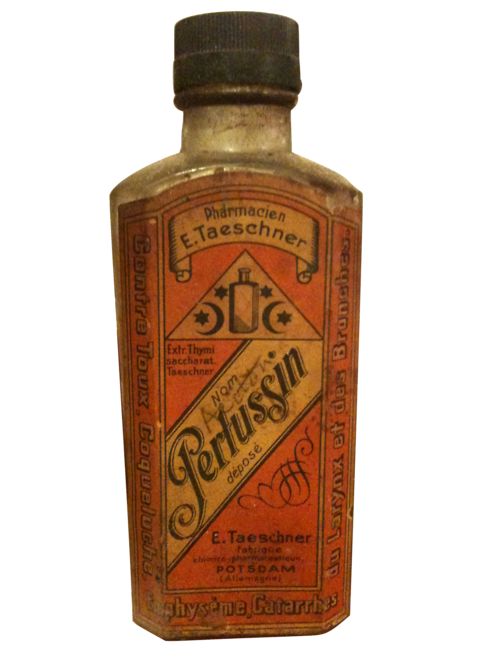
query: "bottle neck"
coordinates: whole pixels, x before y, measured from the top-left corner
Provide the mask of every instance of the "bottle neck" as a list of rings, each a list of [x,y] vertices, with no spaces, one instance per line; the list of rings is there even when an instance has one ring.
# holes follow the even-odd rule
[[[182,152],[187,153],[214,152],[241,153],[291,152],[291,109],[284,106],[271,104],[243,104],[217,104],[197,105],[184,109],[184,115],[182,135]]]

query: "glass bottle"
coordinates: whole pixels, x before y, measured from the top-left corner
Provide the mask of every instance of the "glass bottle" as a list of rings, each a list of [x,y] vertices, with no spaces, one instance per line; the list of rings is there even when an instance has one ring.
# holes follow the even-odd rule
[[[361,237],[361,193],[342,177],[291,152],[291,114],[300,90],[297,23],[283,16],[251,12],[226,12],[189,17],[177,23],[174,73],[175,103],[184,113],[181,151],[130,176],[110,193],[130,537],[134,621],[164,639],[321,633],[330,629],[349,616]]]

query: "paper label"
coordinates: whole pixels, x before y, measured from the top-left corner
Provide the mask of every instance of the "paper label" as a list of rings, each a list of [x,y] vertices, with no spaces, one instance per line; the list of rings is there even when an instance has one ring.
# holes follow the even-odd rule
[[[271,634],[273,627],[303,632],[346,618],[349,605],[360,249],[359,212],[353,208],[327,209],[322,194],[271,176],[233,173],[197,179],[171,189],[156,197],[120,207],[120,239],[125,331],[121,331],[127,473],[135,611],[137,621],[162,635],[209,636],[223,626],[241,634]]]

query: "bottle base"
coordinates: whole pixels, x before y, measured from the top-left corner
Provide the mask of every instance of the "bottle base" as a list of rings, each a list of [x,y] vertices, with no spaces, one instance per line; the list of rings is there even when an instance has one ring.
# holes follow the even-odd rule
[[[336,615],[333,619],[317,624],[292,624],[247,625],[208,625],[204,627],[166,628],[138,615],[134,615],[133,620],[137,625],[164,640],[170,641],[212,639],[251,638],[262,637],[295,636],[307,636],[325,634],[333,629],[349,617],[350,611],[346,610]]]

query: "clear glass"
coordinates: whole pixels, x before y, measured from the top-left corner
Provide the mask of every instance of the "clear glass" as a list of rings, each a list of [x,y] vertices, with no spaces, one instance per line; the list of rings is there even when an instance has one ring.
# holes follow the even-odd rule
[[[291,152],[291,109],[275,104],[211,104],[204,106],[195,106],[184,111],[181,152],[150,165],[125,179],[111,192],[111,207],[114,235],[116,240],[117,208],[120,204],[156,195],[175,184],[198,177],[210,175],[218,170],[251,171],[276,175],[323,189],[332,197],[332,204],[359,207],[361,203],[360,193],[341,175]]]

